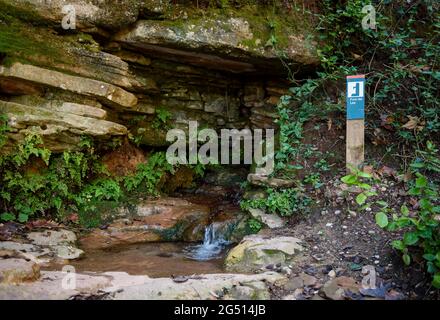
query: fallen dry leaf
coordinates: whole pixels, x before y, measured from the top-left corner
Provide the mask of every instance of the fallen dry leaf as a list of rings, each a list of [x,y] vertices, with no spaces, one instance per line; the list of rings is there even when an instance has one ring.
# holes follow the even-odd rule
[[[394,129],[392,125],[392,124],[394,121],[394,117],[385,114],[380,116],[381,120],[381,126],[388,130],[392,130]]]
[[[378,170],[378,173],[382,176],[388,176],[392,177],[397,178],[397,171],[387,166],[383,166],[382,168]]]
[[[419,131],[423,130],[424,126],[425,126],[425,122],[420,119],[419,117],[413,116],[408,116],[409,121],[406,124],[402,125],[402,128],[404,128],[408,130],[414,130]]]
[[[369,165],[367,167],[366,165],[363,169],[364,172],[370,174],[371,174],[375,171],[374,170],[373,166]]]
[[[413,209],[417,209],[419,208],[419,204],[418,200],[414,198],[410,198],[410,200],[409,201],[412,206]]]

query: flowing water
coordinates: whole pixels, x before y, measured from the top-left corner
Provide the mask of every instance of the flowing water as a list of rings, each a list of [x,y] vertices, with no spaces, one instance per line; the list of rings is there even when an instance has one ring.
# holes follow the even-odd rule
[[[230,243],[230,242],[224,239],[223,234],[220,229],[220,224],[214,222],[205,228],[204,240],[202,244],[190,246],[184,249],[185,256],[191,259],[199,261],[205,261],[220,258],[224,250]]]
[[[119,246],[104,250],[91,250],[87,251],[84,257],[78,260],[68,262],[75,268],[77,272],[102,272],[117,271],[126,272],[132,275],[147,275],[154,278],[159,277],[165,277],[185,275],[221,273],[224,272],[222,267],[225,254],[225,249],[229,243],[222,236],[218,229],[219,223],[213,223],[205,229],[204,243],[196,245],[180,242],[171,242],[147,243]],[[61,270],[64,264],[54,263],[43,269],[48,270]]]

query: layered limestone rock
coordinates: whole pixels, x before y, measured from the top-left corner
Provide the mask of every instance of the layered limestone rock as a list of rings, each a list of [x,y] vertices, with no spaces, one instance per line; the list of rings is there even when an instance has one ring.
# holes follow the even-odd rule
[[[124,107],[131,107],[137,104],[137,100],[136,96],[116,86],[110,84],[87,78],[72,76],[67,74],[30,65],[18,63],[14,63],[11,67],[0,66],[0,76],[3,77],[32,82],[40,85],[52,87],[70,91],[78,94],[97,97],[98,98],[109,104],[115,104]]]
[[[112,136],[126,135],[127,131],[126,127],[109,121],[78,115],[73,113],[53,110],[37,106],[30,106],[4,101],[0,101],[0,110],[7,115],[9,119],[8,124],[11,129],[9,136],[10,140],[6,146],[11,148],[14,141],[18,142],[22,141],[27,134],[37,134],[42,137],[46,147],[54,151],[60,151],[77,148],[82,135],[87,135],[108,138]],[[87,108],[75,106],[71,110],[78,112],[78,108],[86,109],[90,111],[92,107]],[[99,111],[94,111],[95,115]]]
[[[75,278],[76,282],[75,288],[63,288],[62,284],[66,274],[58,271],[42,271],[40,280],[32,283],[22,283],[18,285],[4,284],[0,283],[0,300],[66,300],[75,297],[98,297],[115,300],[205,300],[210,299],[227,300],[234,299],[253,300],[270,299],[270,286],[284,284],[287,278],[279,274],[271,272],[256,275],[236,274],[210,274],[191,277],[187,277],[182,283],[169,278],[159,278],[153,279],[146,276],[136,276],[121,272],[109,272],[96,274],[90,273],[85,274],[77,273]]]
[[[280,53],[273,47],[266,44],[267,39],[258,37],[270,35],[270,32],[261,34],[261,22],[258,15],[258,8],[251,7],[251,11],[238,10],[230,16],[209,12],[201,17],[196,15],[190,15],[186,18],[180,18],[170,21],[140,20],[132,27],[117,34],[114,39],[130,47],[138,48],[147,53],[164,55],[173,60],[179,59],[190,64],[202,65],[209,68],[239,72],[251,72],[263,67],[262,61],[273,65],[274,60],[278,60]],[[287,60],[297,64],[310,65],[316,65],[318,61],[316,51],[312,42],[305,39],[304,35],[297,33],[290,33],[284,36],[284,42],[281,50]],[[198,54],[188,54],[194,51]]]
[[[172,4],[168,1],[105,0],[101,1],[73,0],[68,3],[61,0],[48,1],[34,0],[0,0],[1,17],[0,30],[0,112],[7,112],[13,130],[10,134],[13,144],[22,141],[26,134],[33,132],[43,136],[46,146],[56,152],[74,149],[83,134],[109,140],[114,136],[129,135],[140,145],[158,147],[167,146],[166,131],[172,128],[187,129],[189,121],[199,121],[199,127],[216,129],[227,128],[276,129],[277,112],[276,107],[280,96],[287,92],[286,71],[284,65],[288,64],[300,73],[314,68],[318,61],[315,46],[309,35],[312,31],[308,17],[292,12],[286,13],[284,4],[276,4],[276,8],[251,2],[214,4],[208,1],[177,3]],[[73,7],[75,12],[76,30],[62,30],[61,24]],[[165,114],[166,121],[157,120]],[[283,55],[284,63],[278,58]]]
[[[208,224],[210,211],[208,207],[192,203],[182,199],[174,198],[162,198],[158,200],[146,201],[137,205],[133,208],[121,208],[118,213],[119,219],[114,220],[109,226],[102,230],[96,229],[86,236],[80,239],[83,248],[88,249],[100,249],[125,244],[129,244],[145,242],[168,241],[203,241],[204,229]]]
[[[113,29],[117,29],[135,22],[138,16],[142,1],[122,0],[89,1],[87,0],[71,0],[67,2],[64,0],[53,0],[49,1],[39,0],[1,0],[0,4],[4,4],[8,5],[16,10],[20,10],[26,12],[32,11],[40,19],[51,22],[58,25],[68,13],[74,10],[76,17],[75,27],[82,29],[88,29],[98,27]]]

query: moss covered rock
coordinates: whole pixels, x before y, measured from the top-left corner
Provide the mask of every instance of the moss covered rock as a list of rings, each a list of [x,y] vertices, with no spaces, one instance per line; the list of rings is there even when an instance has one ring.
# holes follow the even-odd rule
[[[299,239],[292,237],[276,237],[266,238],[261,235],[251,235],[245,237],[237,246],[230,250],[225,261],[225,266],[226,270],[234,272],[257,272],[262,270],[269,265],[274,265],[287,266],[292,263],[303,250]]]

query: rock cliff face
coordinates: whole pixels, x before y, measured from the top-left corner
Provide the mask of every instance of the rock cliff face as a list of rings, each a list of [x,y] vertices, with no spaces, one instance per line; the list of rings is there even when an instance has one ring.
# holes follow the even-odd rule
[[[185,128],[189,120],[198,120],[200,126],[215,128],[274,128],[275,108],[278,99],[286,90],[286,64],[299,73],[314,69],[318,61],[314,44],[310,39],[311,31],[310,23],[296,11],[288,11],[282,4],[268,5],[258,1],[244,1],[238,6],[236,1],[216,1],[114,0],[70,0],[68,8],[63,0],[0,0],[0,111],[7,114],[12,130],[9,146],[22,140],[27,133],[35,132],[41,135],[47,147],[56,152],[76,148],[82,134],[105,140],[130,134],[142,144],[149,146],[165,146],[165,128]],[[63,30],[62,23],[70,13],[74,17],[75,29]],[[166,112],[166,120],[158,123],[157,116]]]

